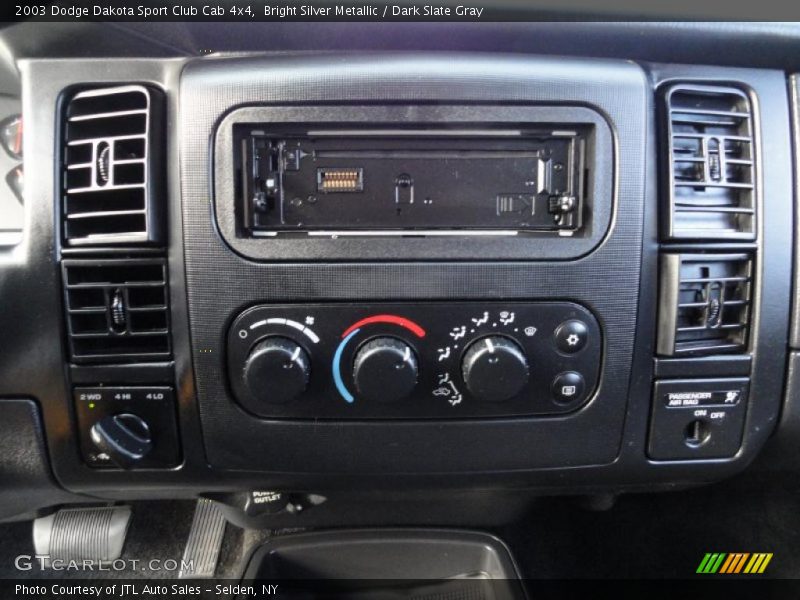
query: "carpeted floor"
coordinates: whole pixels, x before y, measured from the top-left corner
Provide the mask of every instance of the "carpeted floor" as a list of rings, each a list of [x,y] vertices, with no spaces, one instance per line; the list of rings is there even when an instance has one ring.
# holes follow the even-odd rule
[[[568,498],[552,498],[539,500],[521,521],[491,531],[507,543],[525,577],[553,579],[592,578],[691,578],[706,552],[770,552],[775,554],[768,568],[769,576],[789,578],[800,576],[800,486],[783,484],[739,486],[727,483],[681,492],[622,496],[609,511],[595,512],[579,508]],[[138,502],[133,504],[133,516],[123,555],[127,559],[138,559],[142,565],[153,559],[180,561],[193,517],[194,503],[190,501]],[[51,578],[74,574],[50,571],[20,572],[14,568],[15,556],[33,553],[30,521],[0,525],[0,577]],[[269,536],[267,531],[244,531],[228,524],[219,562],[218,577],[238,577],[251,550]],[[176,577],[178,572],[146,570],[96,573],[94,577],[143,578],[154,579]]]
[[[692,577],[706,552],[762,552],[775,553],[767,572],[771,577],[800,578],[800,489],[793,486],[747,487],[721,484],[687,491],[657,494],[621,496],[613,508],[604,512],[577,511],[566,499],[549,499],[541,502],[523,521],[495,532],[510,546],[526,578],[675,578]]]

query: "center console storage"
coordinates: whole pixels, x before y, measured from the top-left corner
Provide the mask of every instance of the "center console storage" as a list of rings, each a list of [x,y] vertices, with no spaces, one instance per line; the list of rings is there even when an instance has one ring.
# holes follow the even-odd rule
[[[316,598],[315,590],[323,597],[387,599],[398,598],[426,598],[518,600],[526,597],[519,576],[518,570],[508,549],[499,539],[484,533],[428,529],[371,529],[299,534],[273,538],[254,552],[245,573],[243,585],[253,580],[281,581],[281,593],[289,597]]]

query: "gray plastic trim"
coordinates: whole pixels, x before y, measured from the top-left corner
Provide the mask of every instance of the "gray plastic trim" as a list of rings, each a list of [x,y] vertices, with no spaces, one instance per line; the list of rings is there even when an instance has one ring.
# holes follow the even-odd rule
[[[669,253],[660,255],[660,271],[658,325],[656,354],[665,355],[673,355],[675,346],[675,330],[677,318],[677,307],[680,288],[680,274],[681,254]]]
[[[798,177],[800,173],[800,74],[794,74],[789,79],[789,94],[792,125],[792,144],[794,152],[793,156],[795,177],[793,183],[794,229],[796,237],[800,231],[800,181]],[[795,238],[793,250],[793,260],[794,266],[791,322],[790,347],[794,349],[800,348],[800,244]]]

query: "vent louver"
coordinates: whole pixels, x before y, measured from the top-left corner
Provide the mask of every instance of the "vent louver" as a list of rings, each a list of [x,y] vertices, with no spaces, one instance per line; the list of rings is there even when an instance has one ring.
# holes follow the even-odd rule
[[[157,91],[141,85],[128,85],[116,87],[87,90],[75,94],[65,106],[63,138],[63,208],[64,238],[67,245],[80,246],[99,244],[136,244],[157,243],[161,241],[159,213],[156,209],[161,182],[161,142],[158,138],[163,112],[163,96]]]
[[[667,239],[753,239],[756,231],[756,169],[753,116],[749,99],[745,93],[735,88],[687,85],[675,85],[666,92],[666,104],[668,128],[669,186],[669,210],[665,220]]]
[[[676,355],[711,354],[746,350],[749,324],[753,268],[751,257],[747,254],[731,254],[727,255],[711,254],[666,254],[661,256],[661,302],[659,320],[658,353],[664,355]]]
[[[171,353],[166,267],[163,259],[110,259],[93,261],[71,260],[62,262],[69,341],[74,362],[90,362],[156,360],[169,357]]]

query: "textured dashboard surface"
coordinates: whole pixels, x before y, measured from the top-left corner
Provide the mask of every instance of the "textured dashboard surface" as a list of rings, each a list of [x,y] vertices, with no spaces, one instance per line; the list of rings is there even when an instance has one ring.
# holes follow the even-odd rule
[[[318,56],[202,60],[187,64],[182,77],[179,120],[185,247],[191,330],[199,406],[208,459],[213,467],[281,472],[336,473],[499,471],[611,462],[617,454],[624,418],[636,326],[645,182],[645,134],[649,110],[646,80],[641,69],[631,63],[448,55],[431,58],[411,54]],[[610,235],[594,253],[575,262],[441,262],[257,264],[232,253],[219,236],[213,221],[209,154],[216,124],[233,106],[336,103],[492,103],[532,104],[561,102],[585,104],[605,114],[614,129],[618,151],[615,209]],[[603,376],[598,395],[576,416],[554,419],[516,419],[451,423],[434,422],[325,423],[258,420],[244,413],[229,397],[223,372],[222,342],[230,319],[251,304],[309,299],[364,301],[384,299],[571,299],[589,306],[598,316],[605,331]],[[366,249],[375,240],[360,240]]]

